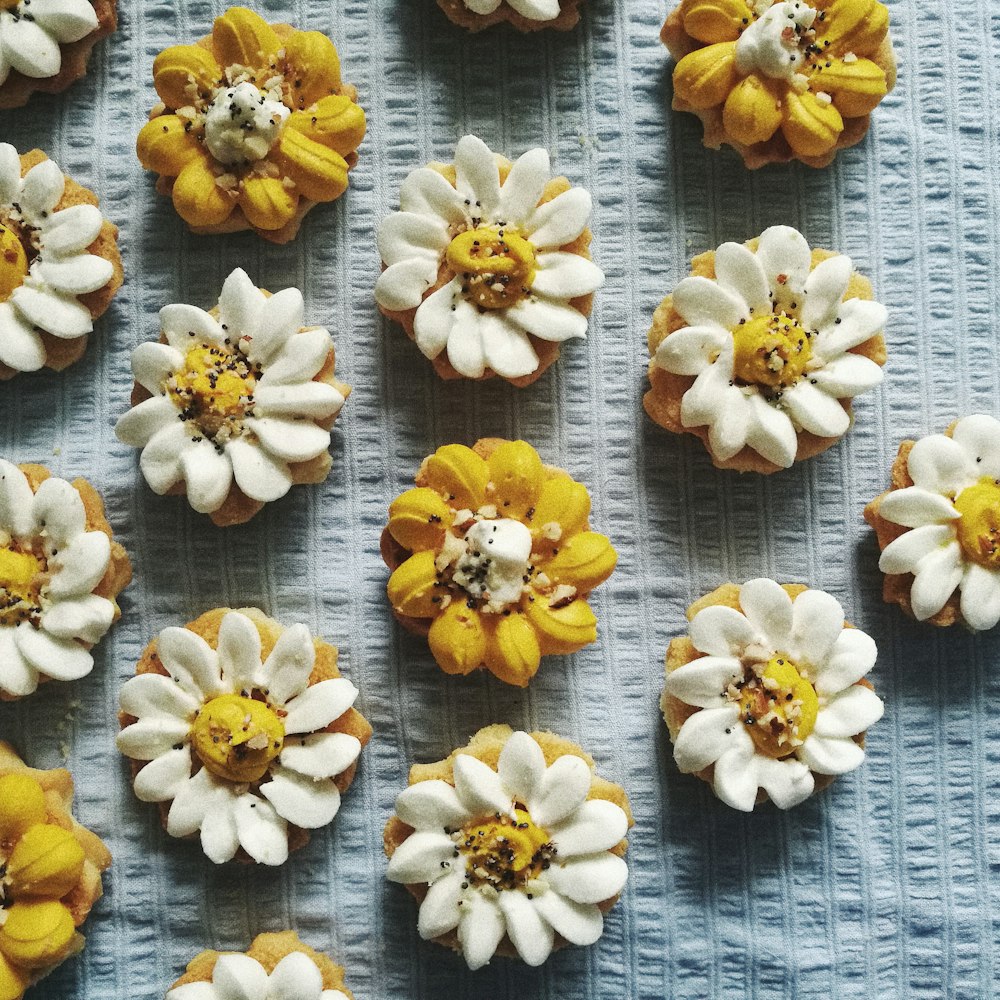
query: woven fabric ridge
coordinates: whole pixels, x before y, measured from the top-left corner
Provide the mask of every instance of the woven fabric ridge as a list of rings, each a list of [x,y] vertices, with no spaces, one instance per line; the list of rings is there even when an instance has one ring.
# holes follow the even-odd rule
[[[62,374],[24,375],[0,387],[0,456],[91,480],[105,496],[109,519],[134,561],[137,579],[122,598],[123,617],[97,650],[93,675],[0,707],[0,731],[36,766],[69,765],[77,782],[77,816],[107,841],[116,858],[87,927],[88,947],[36,991],[37,998],[157,999],[204,947],[243,950],[258,932],[290,928],[343,965],[358,1000],[463,997],[580,1000],[864,1000],[980,1000],[1000,994],[1000,799],[1000,629],[983,636],[916,625],[882,602],[875,541],[860,512],[885,487],[899,441],[938,431],[970,411],[997,415],[1000,219],[1000,15],[986,1],[889,3],[900,81],[874,114],[871,134],[820,172],[792,164],[748,173],[733,153],[704,150],[697,119],[670,111],[672,62],[657,36],[668,7],[652,0],[585,0],[576,30],[523,36],[503,27],[472,36],[449,24],[432,0],[257,0],[264,17],[330,33],[370,123],[346,196],[309,214],[295,243],[277,248],[250,235],[192,236],[135,160],[134,138],[154,100],[151,61],[163,47],[205,35],[223,0],[123,2],[119,32],[96,48],[88,76],[66,93],[0,116],[1,136],[23,152],[38,146],[96,194],[120,231],[127,280],[81,361]],[[118,694],[150,636],[214,607],[253,605],[285,623],[301,621],[341,649],[341,669],[362,691],[357,705],[376,730],[335,822],[277,872],[210,865],[196,846],[166,837],[154,808],[137,801],[113,741]],[[558,952],[541,971],[499,959],[480,973],[418,937],[413,899],[385,881],[380,832],[412,761],[438,760],[491,722],[555,731],[579,743],[631,797],[630,881],[597,946]],[[698,253],[780,223],[799,227],[812,245],[848,253],[888,308],[886,383],[857,401],[855,428],[827,454],[772,477],[718,473],[694,437],[678,438],[651,424],[642,411],[649,317]],[[378,543],[389,502],[410,484],[421,459],[442,443],[520,436],[592,489],[594,529],[610,535],[621,555],[614,577],[592,594],[600,641],[576,655],[547,660],[526,692],[486,677],[446,678],[422,641],[397,628],[390,613]],[[441,381],[403,332],[379,317],[371,292],[380,267],[374,233],[411,168],[451,157],[457,138],[471,131],[510,157],[544,144],[557,170],[595,195],[593,256],[606,273],[585,341],[567,342],[558,363],[532,388]],[[294,284],[304,292],[307,322],[327,325],[337,345],[337,375],[355,388],[333,431],[333,472],[325,485],[298,487],[243,527],[221,531],[177,498],[156,498],[141,479],[135,452],[115,441],[113,423],[129,404],[131,348],[156,336],[158,307],[180,301],[209,308],[235,266],[272,292]],[[738,814],[716,801],[705,784],[677,772],[658,705],[666,643],[683,629],[685,607],[721,582],[763,575],[829,590],[881,649],[872,679],[886,702],[886,717],[870,731],[864,767],[790,813]]]

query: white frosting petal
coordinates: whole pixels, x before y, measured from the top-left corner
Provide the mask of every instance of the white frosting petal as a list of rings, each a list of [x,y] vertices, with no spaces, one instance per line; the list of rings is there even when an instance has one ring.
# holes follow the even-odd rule
[[[169,424],[156,431],[141,452],[140,467],[144,477],[152,490],[159,495],[163,495],[183,478],[180,459],[183,452],[192,443],[185,425],[174,419]],[[125,424],[125,433],[130,434],[132,430],[129,424]],[[133,441],[139,438],[138,430]]]
[[[0,529],[20,538],[28,537],[34,533],[36,526],[34,511],[32,490],[24,473],[14,464],[6,460],[0,459]]]
[[[21,181],[21,168],[20,159],[15,147],[9,143],[0,143],[0,203],[9,204],[17,200],[20,191]],[[2,52],[3,45],[0,43],[0,52]]]
[[[218,1000],[262,1000],[268,994],[268,974],[260,963],[248,955],[240,954],[224,954],[219,956],[213,969],[212,981],[217,991]]]
[[[54,292],[31,276],[32,285],[24,284],[15,289],[9,300],[28,322],[60,339],[76,339],[92,331],[93,323],[90,311],[71,296]]]
[[[852,398],[875,387],[883,381],[883,369],[868,358],[861,355],[847,353],[830,361],[822,368],[810,373],[810,377],[817,386],[835,398]]]
[[[757,256],[762,266],[775,299],[799,294],[804,287],[808,276],[811,262],[811,251],[803,235],[792,227],[784,226],[772,226],[761,235],[757,250]]]
[[[447,223],[455,225],[467,223],[469,218],[463,195],[439,172],[428,167],[421,167],[411,172],[406,178],[400,188],[400,207],[403,212],[438,216]]]
[[[457,144],[454,161],[456,173],[456,189],[471,202],[469,211],[473,218],[483,218],[492,220],[500,202],[500,189],[499,170],[495,156],[482,140],[472,135],[465,135]]]
[[[25,696],[34,692],[37,688],[39,680],[39,671],[26,660],[19,651],[13,628],[0,628],[0,692],[17,697]]]
[[[916,487],[946,496],[954,495],[978,479],[980,475],[974,459],[961,444],[942,434],[935,434],[920,439],[913,446],[908,458],[908,471]]]
[[[507,934],[521,959],[530,967],[537,967],[543,964],[551,954],[554,940],[554,931],[524,893],[507,891],[500,893],[498,902],[505,921]]]
[[[183,353],[193,347],[203,343],[218,346],[223,344],[226,334],[217,320],[206,311],[194,306],[183,304],[173,304],[162,307],[159,314],[160,328],[171,346]]]
[[[285,768],[313,779],[333,778],[349,768],[357,759],[361,750],[361,743],[356,737],[345,733],[321,733],[308,734],[297,744],[290,740],[286,741],[280,756],[281,763]]]
[[[29,622],[22,622],[15,631],[15,639],[20,653],[27,662],[41,673],[56,680],[65,681],[77,680],[89,674],[93,667],[93,658],[89,651],[72,641],[57,638],[40,629],[36,629]]]
[[[286,707],[288,713],[284,720],[286,734],[294,734],[307,732],[315,732],[328,726],[351,708],[358,695],[358,689],[345,678],[341,677],[322,681],[310,687],[301,694],[287,702]]]
[[[838,775],[853,770],[861,764],[864,758],[864,751],[850,738],[825,738],[813,733],[804,742],[798,750],[798,754],[802,760],[812,771],[822,774]]]
[[[477,893],[469,895],[462,908],[462,914],[458,929],[458,939],[468,966],[472,970],[479,969],[489,963],[506,931],[506,924],[497,902]]]
[[[545,21],[555,19],[561,11],[560,0],[508,0],[511,7],[519,13],[531,20]]]
[[[200,513],[212,513],[223,505],[231,490],[233,475],[231,462],[226,455],[219,453],[210,441],[201,438],[183,451],[180,458],[182,475],[186,482],[186,491],[191,508]]]
[[[521,300],[506,310],[506,317],[522,329],[540,339],[552,342],[560,342],[575,338],[585,338],[588,324],[588,318],[571,306],[534,296]]]
[[[956,539],[943,547],[936,549],[922,559],[916,571],[910,594],[913,613],[918,621],[923,621],[939,612],[958,586],[963,576],[963,564],[961,548]]]
[[[820,437],[829,438],[840,437],[848,430],[851,418],[839,401],[804,378],[783,392],[782,402],[794,421],[805,430]]]
[[[252,620],[240,612],[230,612],[223,617],[219,630],[217,644],[217,655],[223,682],[232,692],[249,694],[257,685],[257,675],[261,667],[262,647],[260,633]]]
[[[502,750],[498,761],[497,770],[504,793],[512,799],[525,802],[532,798],[544,778],[546,767],[543,751],[536,741],[525,732],[515,732],[507,741]]]
[[[467,8],[476,13],[483,14],[489,14],[496,10],[504,0],[463,0]]]
[[[47,597],[55,600],[86,595],[93,591],[103,578],[110,561],[110,539],[101,531],[93,531],[77,535],[50,557],[48,566],[51,576],[44,592]]]
[[[506,378],[518,378],[534,372],[539,365],[539,358],[527,335],[523,332],[504,315],[485,313],[479,317],[479,329],[486,364],[497,374]]]
[[[289,822],[304,829],[317,829],[331,822],[339,810],[341,799],[340,792],[332,780],[308,778],[285,768],[273,767],[271,780],[261,785],[260,791],[272,804],[279,815]]]
[[[830,654],[835,643],[845,626],[845,618],[842,606],[832,595],[820,590],[808,589],[797,596],[793,603],[793,620],[788,649],[780,651],[786,652],[802,666],[821,666]]]
[[[390,881],[406,884],[430,883],[448,872],[442,866],[442,862],[453,860],[456,846],[450,836],[441,831],[417,831],[409,836],[397,847],[389,861],[387,871],[387,877]]]
[[[528,810],[535,823],[543,827],[553,826],[570,817],[582,806],[590,790],[592,779],[591,769],[583,759],[574,755],[562,755],[547,768],[535,792],[527,803]]]
[[[243,334],[240,338],[240,344],[246,355],[253,362],[268,366],[304,325],[304,301],[300,289],[289,287],[266,298],[262,308],[254,317],[252,326],[242,328]]]
[[[809,274],[804,283],[804,297],[799,316],[802,324],[808,331],[817,330],[835,321],[837,313],[847,289],[853,268],[851,259],[842,253],[821,262]]]
[[[234,857],[240,845],[240,840],[234,815],[235,793],[226,785],[216,790],[211,807],[207,809],[201,822],[200,833],[201,846],[207,858],[215,864],[225,863]]]
[[[675,288],[672,295],[673,307],[690,326],[709,326],[728,331],[739,324],[740,320],[748,318],[749,308],[742,298],[724,289],[714,281],[700,276],[685,277]]]
[[[667,692],[687,704],[703,708],[715,708],[725,703],[725,691],[728,685],[743,676],[743,666],[736,657],[703,656],[682,665],[667,675],[665,686]]]
[[[592,197],[586,189],[573,187],[536,208],[526,223],[524,229],[533,245],[540,250],[560,247],[577,240],[586,228],[592,211]]]
[[[78,536],[86,532],[86,511],[80,494],[69,482],[56,477],[51,477],[41,483],[32,501],[34,517],[37,524],[44,529],[49,540],[55,547],[63,547],[69,544]]]
[[[834,643],[828,656],[822,664],[814,664],[812,670],[812,680],[818,695],[828,697],[846,689],[855,684],[871,670],[877,660],[877,649],[874,640],[864,632],[855,628],[845,628],[840,633]]]
[[[882,501],[879,508],[880,515],[887,520],[908,527],[916,527],[928,524],[944,524],[959,517],[959,513],[947,498],[917,487],[913,486],[891,491]]]
[[[116,737],[116,744],[120,752],[135,760],[152,761],[171,751],[187,737],[190,726],[186,720],[165,717],[153,718],[143,718],[125,728]]]
[[[237,267],[225,280],[218,301],[219,324],[230,332],[241,335],[257,333],[267,298],[252,282],[245,270]]]
[[[182,786],[175,796],[168,813],[167,826],[168,834],[175,837],[186,837],[197,833],[208,810],[213,807],[215,794],[217,788],[215,780],[207,769],[203,768],[198,771]]]
[[[975,414],[958,421],[953,430],[952,438],[964,448],[979,476],[1000,477],[1000,421],[986,414]]]
[[[594,904],[581,904],[564,897],[557,892],[543,892],[532,900],[533,904],[546,921],[563,937],[570,943],[579,946],[588,946],[596,942],[603,934],[603,915],[599,907]]]
[[[729,340],[729,335],[719,327],[713,326],[691,326],[682,328],[672,333],[661,342],[655,354],[655,361],[658,366],[672,373],[680,375],[696,376],[714,362]]]
[[[965,569],[961,584],[961,602],[960,607],[963,617],[971,629],[978,631],[992,629],[1000,620],[1000,572],[971,562]]]
[[[825,326],[811,342],[814,355],[824,360],[831,360],[860,345],[875,335],[882,332],[887,320],[887,310],[881,303],[859,299],[850,299],[839,306],[836,320],[831,325]]]
[[[301,952],[292,952],[281,959],[269,977],[269,987],[276,1000],[320,1000],[323,988],[321,971],[309,956]]]
[[[757,784],[765,790],[773,803],[780,809],[788,809],[800,804],[814,792],[814,779],[808,767],[799,760],[792,758],[773,760],[757,755],[754,768]]]
[[[268,453],[285,462],[302,462],[310,460],[325,452],[330,443],[330,432],[308,420],[292,420],[275,417],[266,418],[251,418],[246,421],[246,425],[256,436],[261,447]]]
[[[248,792],[238,798],[235,805],[234,814],[240,845],[249,856],[259,863],[269,866],[279,866],[288,859],[288,837],[287,824],[270,803]]]
[[[423,257],[416,257],[392,265],[382,272],[377,280],[375,288],[375,297],[378,304],[383,308],[390,311],[402,311],[414,308],[419,305],[423,296],[436,282],[438,274],[438,261]]]
[[[311,380],[320,372],[327,360],[333,347],[333,342],[328,330],[323,327],[303,331],[290,336],[281,352],[273,359],[258,382],[260,386],[296,384]]]
[[[461,319],[455,323],[449,336],[447,346],[447,354],[449,362],[461,374],[470,378],[479,378],[484,374],[486,366],[482,335],[479,324],[480,316],[471,305],[463,300],[460,305]]]
[[[881,699],[870,689],[862,685],[856,684],[831,698],[819,711],[813,732],[820,737],[851,737],[863,732],[871,725],[881,719],[884,713],[884,705]]]
[[[715,255],[715,279],[721,288],[746,304],[749,310],[757,313],[770,311],[769,285],[762,266],[756,255],[743,244],[728,242],[717,248]]]
[[[148,342],[139,345],[132,351],[131,366],[135,380],[156,398],[163,392],[165,384],[175,371],[184,365],[184,354],[175,348],[159,342]],[[170,400],[160,397],[164,403],[169,403],[176,420],[176,409]]]
[[[10,302],[2,302],[0,306],[0,362],[17,371],[27,372],[39,370],[44,364],[46,353],[44,343],[32,324],[21,317]]]
[[[685,774],[699,771],[714,763],[728,750],[735,747],[748,747],[752,754],[752,741],[739,722],[739,709],[737,705],[731,704],[723,707],[704,709],[693,714],[683,723],[674,744],[674,756],[679,769]]]
[[[260,446],[242,438],[227,442],[225,449],[231,463],[236,483],[247,496],[262,503],[270,502],[286,495],[292,485],[292,478],[287,463],[266,453]]]
[[[130,446],[145,448],[164,428],[171,431],[170,438],[174,440],[187,439],[184,427],[178,423],[178,410],[173,401],[165,395],[155,395],[133,407],[121,416],[116,424],[115,433],[119,440]],[[145,346],[163,346],[150,344]],[[178,449],[177,460],[180,453]]]
[[[93,594],[87,594],[74,600],[62,601],[56,603],[42,613],[40,620],[40,628],[55,638],[63,640],[78,640],[94,645],[106,634],[113,621],[116,606],[111,601]]]
[[[433,263],[436,270],[451,240],[446,222],[433,215],[408,212],[396,212],[384,218],[378,228],[377,245],[381,258],[387,267],[410,259],[422,259]]]
[[[740,587],[739,601],[742,612],[749,622],[761,633],[772,650],[780,650],[793,626],[793,605],[791,597],[776,581],[765,578],[758,578],[745,583]]]
[[[758,641],[759,632],[743,614],[733,608],[715,605],[703,609],[696,614],[689,627],[690,636],[695,648],[701,652],[723,657],[739,656],[745,647]]]
[[[166,996],[166,1000],[219,1000],[217,992],[212,983],[199,981],[185,984],[170,990]]]
[[[610,850],[618,845],[628,831],[628,818],[623,810],[615,803],[602,799],[592,799],[584,802],[568,819],[549,828],[560,859]]]
[[[532,280],[532,291],[545,297],[566,300],[592,293],[604,284],[604,275],[600,268],[591,261],[577,254],[560,251],[552,251],[538,254],[536,259],[537,269]]]
[[[497,772],[483,762],[468,754],[458,754],[454,761],[454,779],[456,791],[461,802],[473,814],[491,814],[498,811],[504,814],[510,814],[512,810],[512,799],[505,791]],[[529,806],[534,818],[535,809]],[[536,818],[537,823],[544,822]]]
[[[79,41],[97,28],[99,23],[94,6],[89,0],[33,0],[31,7],[31,15],[37,24],[52,35],[58,41],[64,43]]]
[[[204,700],[226,693],[226,686],[222,680],[217,652],[199,635],[187,628],[181,627],[167,627],[159,634],[156,652],[161,663],[171,676],[187,691],[195,697]]]
[[[32,277],[37,277],[57,291],[74,295],[84,294],[95,291],[105,285],[113,276],[114,268],[111,262],[100,256],[81,253],[65,259],[51,259],[43,260],[32,268]]]
[[[452,931],[458,926],[462,910],[459,904],[464,892],[463,885],[467,874],[463,871],[458,870],[439,878],[430,886],[424,899],[420,905],[418,919],[418,932],[423,940],[429,940]]]
[[[564,896],[578,903],[598,903],[617,895],[624,886],[629,871],[623,859],[613,854],[605,853],[572,859],[563,864],[554,864],[547,873],[547,879],[552,888]]]
[[[503,223],[520,227],[525,225],[534,212],[551,176],[549,152],[543,148],[536,148],[526,152],[515,161],[501,189],[498,213]]]
[[[423,354],[430,359],[436,358],[446,346],[452,330],[469,320],[470,316],[475,314],[474,307],[461,296],[462,278],[456,277],[423,300],[417,308],[413,321],[415,342]]]
[[[189,747],[183,746],[177,749],[173,749],[146,763],[139,771],[134,780],[134,788],[137,798],[144,802],[161,802],[173,800],[189,780],[191,772],[191,753]]]
[[[759,758],[754,752],[751,738],[744,733],[746,740],[730,746],[719,757],[714,763],[713,780],[713,789],[720,800],[731,807],[740,811],[748,812],[753,810],[759,787],[757,768]]]
[[[32,167],[23,177],[18,202],[23,214],[32,222],[42,221],[41,216],[52,212],[64,194],[65,186],[65,176],[53,160],[46,159]],[[21,23],[26,23],[24,18]]]
[[[718,460],[725,461],[737,454],[745,447],[750,429],[750,406],[747,398],[737,386],[725,386],[716,403],[716,412],[709,425],[709,444],[712,452]]]
[[[794,462],[798,447],[798,437],[795,427],[787,414],[768,402],[756,392],[747,396],[748,424],[746,435],[746,443],[764,458],[782,468],[789,468]]]
[[[344,398],[338,390],[324,382],[309,381],[295,386],[285,385],[267,385],[259,387],[255,394],[256,405],[255,412],[262,416],[307,417],[311,419],[324,420],[338,413],[344,402]]]
[[[105,219],[96,205],[82,204],[68,207],[52,213],[45,228],[45,247],[48,252],[63,257],[84,251],[99,237]],[[0,201],[4,200],[0,193]]]
[[[260,676],[262,688],[267,691],[269,703],[283,705],[306,690],[315,662],[315,648],[311,634],[304,624],[294,624],[280,635],[262,668]]]
[[[395,807],[397,815],[403,822],[417,830],[457,829],[472,818],[472,812],[462,804],[453,786],[442,780],[428,780],[416,783],[406,788],[397,796]]]
[[[892,574],[913,573],[925,557],[935,550],[948,544],[955,537],[953,528],[949,525],[928,524],[905,532],[887,545],[880,556],[879,567],[883,573]]]
[[[146,673],[132,677],[122,686],[119,697],[121,711],[138,719],[163,719],[182,722],[189,726],[202,703],[200,698],[192,694],[174,679],[155,673]],[[137,738],[138,733],[134,733],[129,739]]]

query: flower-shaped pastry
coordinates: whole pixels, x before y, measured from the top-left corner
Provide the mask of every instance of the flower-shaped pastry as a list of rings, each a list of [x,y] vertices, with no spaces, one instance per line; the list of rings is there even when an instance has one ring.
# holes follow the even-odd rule
[[[379,228],[378,245],[385,267],[376,284],[375,296],[382,313],[399,323],[443,378],[483,378],[496,374],[521,387],[533,383],[558,356],[561,341],[585,337],[593,292],[603,284],[604,274],[589,258],[591,197],[584,189],[572,187],[564,177],[552,179],[548,151],[539,148],[527,152],[514,164],[492,152],[480,139],[470,135],[458,141],[454,165],[434,163],[410,173],[400,191],[400,211],[386,217]]]
[[[582,0],[438,0],[438,4],[452,22],[475,32],[505,21],[521,32],[530,32],[548,28],[559,30],[569,30],[579,22],[579,5]]]
[[[531,966],[541,965],[556,947],[594,944],[603,933],[603,915],[614,905],[627,879],[625,834],[633,822],[624,789],[595,775],[593,761],[579,746],[550,733],[512,732],[508,726],[496,725],[480,730],[467,745],[440,762],[410,768],[409,787],[396,798],[396,814],[386,826],[384,838],[390,881],[404,884],[419,902],[419,935],[461,952],[472,970],[488,964],[495,954],[520,958]]]
[[[113,539],[100,496],[87,481],[79,479],[70,484],[37,465],[16,466],[0,458],[0,700],[13,700],[34,692],[41,680],[73,681],[88,675],[94,666],[91,651],[121,614],[116,598],[131,580],[131,565],[124,548]]]
[[[161,100],[138,136],[137,151],[143,167],[159,174],[158,191],[171,194],[177,212],[195,233],[226,233],[250,229],[271,242],[286,243],[295,237],[305,214],[318,202],[330,202],[343,195],[366,128],[364,113],[356,102],[356,88],[341,82],[339,57],[331,39],[318,31],[297,31],[287,24],[268,25],[257,13],[235,6],[215,20],[212,34],[195,44],[170,47],[158,55],[153,66],[154,85]]]
[[[352,1000],[353,996],[344,984],[344,970],[327,956],[302,943],[294,931],[259,934],[245,953],[202,952],[190,962],[185,973],[168,991],[165,1000]]]
[[[684,0],[666,20],[661,36],[677,63],[673,73],[674,109],[693,112],[703,121],[705,146],[718,149],[724,142],[738,150],[748,168],[795,158],[815,168],[829,164],[838,150],[859,143],[869,127],[870,115],[895,83],[896,63],[888,32],[889,11],[876,0]]]
[[[101,875],[111,863],[111,855],[97,835],[81,826],[72,816],[73,781],[67,770],[36,770],[27,767],[8,744],[0,741],[0,999],[19,1000],[27,989],[84,947],[84,938],[78,931],[102,893]]]
[[[776,226],[744,245],[729,242],[692,260],[692,271],[657,308],[649,335],[651,388],[643,402],[652,420],[675,433],[691,432],[703,440],[716,467],[771,473],[828,449],[851,427],[851,399],[881,383],[885,354],[885,307],[873,301],[870,283],[854,271],[848,256],[810,249],[803,236],[791,227]]]
[[[440,667],[449,674],[467,674],[483,666],[506,683],[525,687],[538,669],[542,655],[572,653],[597,640],[596,619],[586,600],[591,590],[611,575],[618,557],[607,537],[589,530],[590,498],[587,488],[559,469],[544,466],[534,448],[525,442],[483,438],[472,449],[456,444],[443,446],[425,460],[415,480],[417,486],[399,496],[389,508],[390,519],[382,537],[382,556],[392,571],[386,591],[397,618],[411,632],[427,636],[432,654]]]
[[[161,803],[161,817],[170,836],[189,837],[199,832],[204,853],[217,865],[233,859],[277,866],[310,838],[307,831],[329,825],[339,810],[342,795],[353,779],[360,750],[371,737],[371,726],[352,706],[359,691],[338,672],[336,648],[312,636],[304,624],[284,628],[256,609],[215,609],[183,627],[168,627],[145,649],[134,676],[121,688],[118,749],[133,760],[135,793],[143,801]]]
[[[944,433],[902,442],[891,472],[891,488],[867,505],[863,516],[874,527],[882,553],[878,566],[885,575],[883,594],[886,603],[896,603],[917,620],[945,627],[962,620],[971,630],[991,630],[1000,620],[1000,422],[989,415],[977,414],[960,419]]]
[[[90,53],[97,42],[117,28],[117,0],[3,0],[0,4],[0,110],[22,106],[37,91],[49,93],[61,92],[85,75]]]
[[[82,357],[95,319],[105,312],[123,280],[123,271],[117,244],[118,229],[101,215],[96,196],[63,174],[56,164],[37,149],[20,157],[12,145],[0,142],[0,380],[45,367],[60,371]]]
[[[876,644],[867,634],[846,624],[841,606],[830,594],[798,585],[780,585],[770,579],[757,579],[740,586],[727,583],[688,608],[689,635],[670,641],[666,663],[667,676],[661,703],[679,769],[708,781],[719,798],[728,805],[746,812],[768,797],[782,810],[795,806],[838,776],[859,766],[864,758],[864,731],[883,715],[884,706],[864,677],[876,662]]]
[[[210,312],[182,304],[165,306],[160,313],[160,341],[144,343],[133,351],[132,367],[136,382],[132,395],[133,408],[120,418],[115,431],[122,442],[142,449],[140,465],[148,484],[158,494],[186,494],[191,506],[221,526],[245,523],[267,503],[285,495],[294,484],[323,482],[331,469],[330,430],[351,388],[334,378],[335,354],[332,338],[325,328],[304,326],[302,292],[291,287],[273,295],[256,288],[244,271],[237,269],[226,279],[217,307]]]

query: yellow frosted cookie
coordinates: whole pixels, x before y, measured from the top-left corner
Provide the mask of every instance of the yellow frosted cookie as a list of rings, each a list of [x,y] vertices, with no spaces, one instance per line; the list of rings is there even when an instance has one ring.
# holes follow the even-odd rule
[[[365,114],[356,102],[356,88],[342,82],[338,52],[330,38],[317,31],[299,31],[286,24],[270,25],[246,7],[232,7],[214,21],[212,34],[192,45],[178,45],[160,52],[153,64],[153,79],[160,100],[138,137],[137,152],[143,167],[160,175],[157,190],[172,197],[176,210],[195,233],[227,233],[250,229],[271,242],[285,243],[294,238],[306,213],[318,203],[337,200],[348,187],[348,171],[357,163],[357,149],[366,132]]]
[[[543,465],[535,449],[525,442],[483,438],[472,448],[454,444],[443,446],[423,462],[414,488],[400,495],[389,508],[389,523],[382,536],[382,556],[392,571],[386,591],[397,619],[410,631],[427,637],[434,659],[447,674],[467,674],[483,667],[508,684],[526,686],[537,671],[543,655],[572,653],[597,640],[597,621],[587,602],[588,593],[611,575],[618,557],[608,538],[589,529],[590,497],[587,489],[562,470]]]
[[[876,0],[684,0],[669,16],[660,35],[675,59],[673,109],[694,112],[704,123],[704,145],[714,149],[725,143],[735,148],[749,168],[795,159],[816,167],[828,165],[838,150],[858,143],[869,128],[870,115],[895,83],[896,63],[888,32],[890,12]]]
[[[25,991],[85,946],[79,929],[102,893],[101,874],[109,867],[112,857],[101,840],[72,817],[73,782],[68,770],[38,770],[27,767],[8,743],[0,742],[0,914],[0,1000],[20,1000]]]

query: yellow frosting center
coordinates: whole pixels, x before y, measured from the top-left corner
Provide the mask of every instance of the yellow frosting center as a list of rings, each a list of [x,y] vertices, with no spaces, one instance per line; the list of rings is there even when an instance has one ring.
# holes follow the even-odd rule
[[[517,807],[514,818],[501,814],[464,829],[464,839],[459,846],[469,859],[468,874],[470,883],[481,885],[489,884],[498,889],[510,889],[524,886],[548,867],[556,849],[551,845],[549,833],[535,824],[526,810]]]
[[[447,261],[454,272],[464,279],[463,289],[474,304],[486,309],[502,309],[513,305],[528,294],[535,269],[535,252],[530,242],[511,230],[497,227],[482,227],[463,232],[453,239],[447,250]]]
[[[263,702],[239,695],[222,695],[206,703],[200,711],[193,726],[193,746],[206,768],[219,777],[238,783],[254,782],[263,777],[271,763],[281,751],[285,734],[284,725],[276,713]]]
[[[0,224],[0,302],[7,301],[16,289],[21,286],[28,272],[29,265],[26,253],[21,241],[13,229]],[[0,10],[5,6],[4,0],[0,0]]]
[[[44,578],[45,566],[44,560],[30,553],[17,551],[10,548],[0,548],[0,624],[11,626],[30,619],[41,612],[40,593]]]
[[[792,385],[803,373],[812,353],[809,340],[805,330],[797,321],[783,312],[756,316],[741,324],[733,331],[734,347],[734,373],[736,378],[746,383],[775,387]]]
[[[812,732],[819,709],[817,694],[809,681],[802,677],[795,665],[786,657],[776,656],[769,661],[762,675],[752,679],[743,686],[739,695],[741,719],[760,753],[776,759],[790,755]]]
[[[256,383],[255,373],[247,359],[240,354],[228,352],[218,348],[198,346],[187,352],[184,370],[175,375],[170,390],[171,396],[187,418],[196,422],[208,438],[215,439],[225,429],[232,433],[251,407]]]
[[[956,526],[958,540],[967,558],[991,569],[1000,569],[1000,483],[986,476],[974,485],[962,490],[954,500],[954,505],[961,515]]]

